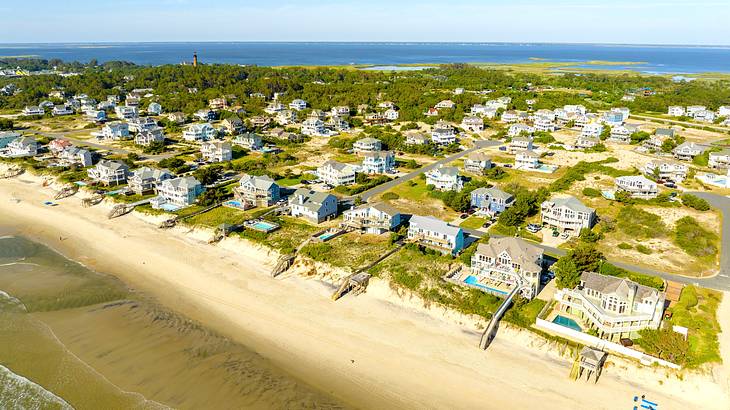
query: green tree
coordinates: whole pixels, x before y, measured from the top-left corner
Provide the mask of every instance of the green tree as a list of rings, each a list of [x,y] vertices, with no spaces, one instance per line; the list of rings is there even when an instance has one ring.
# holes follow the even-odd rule
[[[581,274],[573,260],[565,256],[560,258],[552,267],[555,274],[556,284],[559,288],[573,288],[579,284]]]

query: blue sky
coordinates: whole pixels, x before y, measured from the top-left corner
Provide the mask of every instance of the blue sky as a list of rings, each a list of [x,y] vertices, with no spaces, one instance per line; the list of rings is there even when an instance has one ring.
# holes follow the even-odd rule
[[[618,0],[606,1],[584,0],[481,0],[405,0],[401,1],[369,0],[282,0],[278,1],[188,0],[32,0],[0,3],[0,15],[4,16],[0,29],[0,42],[205,41],[407,41],[572,42],[663,44],[730,44],[730,0]]]

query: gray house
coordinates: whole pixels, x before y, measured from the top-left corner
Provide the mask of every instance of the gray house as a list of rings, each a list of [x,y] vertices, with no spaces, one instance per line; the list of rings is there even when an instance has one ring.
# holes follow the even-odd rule
[[[234,189],[235,196],[240,201],[244,203],[248,206],[255,207],[257,206],[266,207],[274,205],[280,198],[280,188],[269,176],[258,176],[244,175],[239,182],[239,186]]]
[[[295,217],[299,217],[313,223],[318,224],[328,219],[331,219],[337,216],[338,201],[336,197],[330,194],[323,192],[319,192],[307,189],[301,188],[295,191],[289,198],[289,204],[291,211],[291,215]]]

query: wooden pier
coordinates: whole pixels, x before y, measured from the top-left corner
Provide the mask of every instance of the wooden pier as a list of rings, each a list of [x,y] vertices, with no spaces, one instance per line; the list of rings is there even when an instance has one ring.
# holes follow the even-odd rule
[[[73,185],[67,186],[65,187],[55,195],[54,199],[59,200],[70,197],[76,194],[79,190],[79,186],[74,184]]]
[[[94,206],[99,204],[105,199],[105,195],[104,194],[96,193],[90,197],[82,199],[82,206],[85,207],[89,207]]]
[[[293,264],[296,258],[296,254],[289,254],[287,255],[282,255],[279,259],[276,265],[272,271],[272,277],[276,277],[287,271]]]

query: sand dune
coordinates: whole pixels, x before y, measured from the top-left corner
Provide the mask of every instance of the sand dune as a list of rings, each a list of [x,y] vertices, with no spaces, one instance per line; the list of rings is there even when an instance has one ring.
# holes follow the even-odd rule
[[[281,280],[268,277],[275,255],[243,241],[230,239],[215,247],[201,242],[202,236],[184,232],[184,228],[168,233],[133,215],[108,222],[103,207],[83,209],[77,197],[65,199],[56,207],[45,207],[41,203],[49,198],[32,175],[0,182],[0,224],[14,226],[18,230],[99,271],[112,273],[131,285],[156,296],[161,303],[252,348],[298,378],[358,408],[415,408],[462,409],[487,408],[598,409],[631,408],[633,395],[644,394],[660,403],[662,409],[684,408],[727,409],[726,372],[715,383],[703,376],[685,376],[684,382],[660,369],[642,368],[614,359],[597,385],[567,379],[571,363],[530,333],[503,328],[488,352],[477,350],[476,320],[436,308],[427,309],[416,299],[401,299],[385,284],[375,280],[364,297],[347,297],[335,303],[329,299],[331,285],[291,274]],[[7,200],[13,196],[21,202]]]

